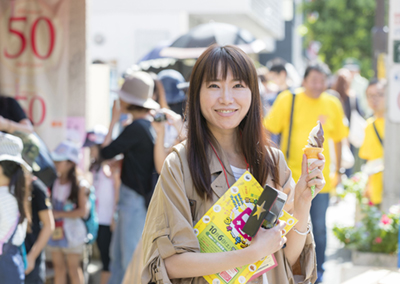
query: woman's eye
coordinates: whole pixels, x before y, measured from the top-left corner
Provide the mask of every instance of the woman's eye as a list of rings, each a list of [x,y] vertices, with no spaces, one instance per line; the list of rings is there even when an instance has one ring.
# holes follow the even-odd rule
[[[234,88],[242,88],[246,87],[242,84],[239,83],[235,85]]]
[[[210,88],[219,88],[219,86],[215,84],[211,84],[207,87]]]

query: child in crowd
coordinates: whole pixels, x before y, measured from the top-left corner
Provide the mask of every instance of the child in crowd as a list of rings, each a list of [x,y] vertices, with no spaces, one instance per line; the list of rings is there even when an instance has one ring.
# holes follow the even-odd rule
[[[38,178],[32,174],[25,175],[27,188],[30,194],[30,210],[32,222],[28,229],[25,240],[25,244],[27,255],[27,265],[25,269],[25,284],[45,284],[46,279],[44,249],[54,229],[54,219],[52,211],[51,204],[49,197],[48,189],[44,183]],[[31,167],[33,171],[38,170],[40,167],[35,161],[39,153],[39,142],[36,135],[22,132],[15,132],[14,135],[18,136],[23,141],[22,159]]]
[[[52,203],[55,222],[55,230],[48,244],[51,252],[55,275],[55,284],[66,283],[67,271],[71,284],[84,284],[84,278],[81,264],[81,260],[87,234],[85,224],[82,218],[87,218],[89,212],[88,203],[89,183],[78,175],[77,166],[79,162],[79,153],[80,149],[73,143],[69,141],[63,141],[52,153],[52,158],[55,164],[58,176],[52,188]]]
[[[367,126],[365,130],[365,138],[363,144],[360,148],[359,153],[360,158],[367,160],[366,168],[370,175],[368,184],[367,186],[366,195],[374,205],[378,205],[382,202],[383,182],[383,157],[384,153],[383,142],[385,135],[384,131],[385,125],[384,113],[385,109],[385,94],[384,92],[385,88],[384,83],[376,80],[372,80],[367,88],[366,93],[367,101],[369,106],[373,111],[373,116],[367,120]]]
[[[114,225],[114,217],[119,196],[120,176],[120,170],[116,162],[112,162],[109,159],[107,162],[103,161],[100,157],[101,144],[103,143],[108,131],[104,126],[96,125],[93,131],[87,132],[86,140],[83,147],[89,147],[91,162],[89,170],[93,175],[93,185],[95,189],[96,199],[96,205],[99,221],[99,229],[97,239],[97,244],[100,251],[101,260],[103,266],[101,276],[100,284],[107,284],[110,276],[109,268],[110,256],[109,258],[111,238]]]
[[[8,134],[0,133],[0,282],[4,284],[15,284],[24,283],[25,276],[25,272],[23,256],[20,247],[23,243],[25,238],[29,216],[27,192],[23,167],[30,172],[31,168],[22,160],[21,153],[23,147],[21,139]]]

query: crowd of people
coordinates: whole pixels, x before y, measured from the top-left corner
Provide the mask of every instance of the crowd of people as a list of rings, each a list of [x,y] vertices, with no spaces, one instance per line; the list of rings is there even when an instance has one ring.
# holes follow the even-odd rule
[[[111,122],[108,127],[99,125],[88,131],[84,142],[63,141],[50,153],[57,175],[51,185],[46,185],[34,175],[39,148],[35,144],[34,128],[17,102],[10,97],[0,96],[0,274],[4,283],[26,283],[37,284],[46,282],[44,248],[48,252],[54,272],[54,284],[85,283],[82,258],[85,248],[96,241],[102,263],[101,284],[154,283],[184,283],[178,279],[191,278],[194,283],[205,283],[201,276],[215,273],[254,262],[274,252],[279,266],[260,277],[255,283],[292,283],[296,281],[323,283],[326,242],[326,212],[332,195],[344,176],[349,176],[360,169],[361,159],[366,160],[370,179],[365,194],[376,207],[382,202],[382,183],[385,95],[385,83],[376,79],[366,83],[353,60],[349,61],[333,76],[326,65],[321,63],[311,64],[306,68],[301,86],[296,86],[290,78],[286,63],[279,61],[268,68],[256,69],[251,59],[237,47],[214,45],[207,49],[195,63],[188,83],[176,70],[165,70],[155,74],[140,71],[126,76],[112,108]],[[201,253],[192,227],[218,199],[248,169],[261,184],[268,184],[289,194],[285,209],[299,220],[295,229],[282,239],[283,222],[270,230],[261,229],[248,249],[215,254]],[[323,155],[307,169],[303,152],[310,130],[321,121],[325,136]],[[90,164],[87,170],[79,168],[82,147],[90,150]],[[352,131],[365,133],[363,141],[352,140]],[[114,138],[116,125],[121,125],[122,131]],[[310,186],[316,186],[316,197],[311,196]],[[127,118],[121,122],[121,113]]]

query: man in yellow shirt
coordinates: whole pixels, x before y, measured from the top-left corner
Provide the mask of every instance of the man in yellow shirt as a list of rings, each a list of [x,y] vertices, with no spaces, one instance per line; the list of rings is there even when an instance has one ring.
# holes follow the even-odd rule
[[[373,164],[375,165],[369,167],[373,173],[369,178],[366,194],[372,203],[379,205],[382,201],[383,183],[383,171],[382,171],[384,151],[383,145],[384,135],[385,137],[384,128],[385,123],[384,116],[385,105],[384,86],[380,81],[375,80],[370,83],[366,91],[367,102],[369,106],[373,111],[373,116],[367,121],[368,123],[365,132],[365,139],[359,151],[359,157],[363,159],[367,160],[367,166]]]
[[[344,112],[340,101],[335,97],[325,92],[326,88],[326,78],[329,71],[325,65],[319,64],[308,66],[305,72],[303,84],[304,88],[297,90],[295,96],[289,91],[282,92],[277,98],[270,112],[264,120],[264,125],[271,133],[275,134],[282,133],[281,145],[281,149],[285,155],[289,167],[292,171],[294,180],[297,181],[301,174],[301,169],[303,153],[303,149],[307,143],[308,136],[313,127],[317,125],[318,119],[323,126],[325,139],[324,146],[324,154],[326,161],[326,166],[323,171],[324,177],[326,181],[326,186],[313,200],[310,211],[316,245],[318,277],[316,284],[322,282],[322,276],[324,271],[323,264],[325,259],[326,239],[326,225],[325,221],[326,213],[329,203],[329,193],[335,186],[331,183],[329,166],[330,164],[329,144],[329,138],[335,142],[337,164],[340,165],[341,161],[341,142],[348,134],[348,128],[345,124]],[[292,104],[294,98],[293,114],[291,132],[289,138]]]

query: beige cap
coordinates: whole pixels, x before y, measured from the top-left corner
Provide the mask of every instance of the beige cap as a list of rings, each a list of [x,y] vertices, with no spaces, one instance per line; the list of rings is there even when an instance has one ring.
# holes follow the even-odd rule
[[[145,72],[140,71],[134,73],[130,76],[126,78],[120,90],[117,91],[120,99],[130,104],[143,107],[149,109],[159,109],[160,105],[152,99],[153,92],[154,88],[154,82],[150,75]]]

